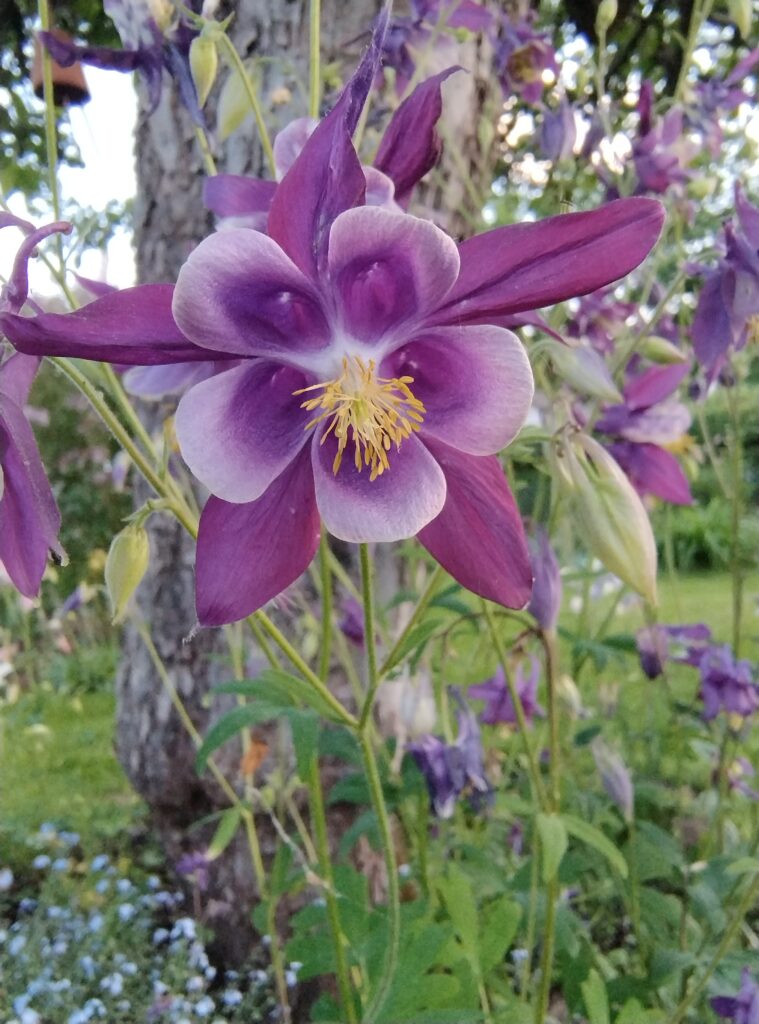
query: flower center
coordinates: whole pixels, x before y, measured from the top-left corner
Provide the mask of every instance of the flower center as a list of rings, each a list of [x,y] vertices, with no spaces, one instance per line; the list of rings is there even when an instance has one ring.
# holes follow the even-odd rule
[[[387,379],[376,376],[374,360],[365,361],[359,356],[343,356],[341,375],[335,379],[294,391],[295,396],[315,391],[319,394],[302,402],[301,407],[316,414],[305,427],[307,431],[326,419],[330,422],[321,439],[322,445],[333,431],[339,444],[333,464],[333,473],[337,474],[346,448],[350,442],[354,445],[354,463],[359,472],[365,464],[370,470],[370,481],[374,480],[389,468],[388,453],[394,443],[398,450],[402,441],[418,430],[426,409],[408,387],[415,378],[408,376]]]
[[[753,314],[747,318],[747,340],[749,344],[755,344],[759,343],[759,314]]]

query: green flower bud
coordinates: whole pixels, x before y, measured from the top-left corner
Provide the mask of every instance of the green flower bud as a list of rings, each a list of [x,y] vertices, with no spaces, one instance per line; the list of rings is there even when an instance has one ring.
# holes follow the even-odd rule
[[[686,354],[679,349],[671,342],[661,336],[651,335],[641,341],[640,348],[641,353],[656,364],[673,364],[685,362],[687,358]]]
[[[541,345],[548,353],[551,361],[558,374],[580,393],[609,402],[621,402],[623,398],[616,386],[602,357],[593,349],[588,346],[570,345],[554,341],[545,341]]]
[[[552,462],[560,482],[567,493],[575,526],[590,552],[602,562],[604,566],[644,597],[652,605],[656,605],[657,552],[653,533],[647,513],[640,498],[616,461],[600,444],[585,435],[577,434],[552,451]]]
[[[752,18],[752,0],[728,0],[728,8],[730,18],[739,30],[743,38],[747,40],[751,32]]]
[[[191,73],[197,92],[200,108],[204,106],[216,78],[218,67],[218,55],[215,40],[209,35],[204,33],[192,40],[189,57]]]
[[[149,545],[148,536],[144,527],[133,524],[129,524],[113,538],[106,561],[104,574],[113,614],[113,622],[117,623],[123,620],[131,597],[144,576],[149,564]]]
[[[601,36],[605,34],[616,18],[618,9],[617,0],[602,0],[599,6],[596,18],[595,26],[597,35]]]

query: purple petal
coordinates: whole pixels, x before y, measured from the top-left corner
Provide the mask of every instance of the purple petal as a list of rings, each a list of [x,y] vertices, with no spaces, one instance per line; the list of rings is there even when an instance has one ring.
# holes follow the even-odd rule
[[[311,415],[300,408],[300,398],[292,393],[307,384],[304,376],[297,370],[264,360],[255,360],[215,376],[193,387],[180,401],[175,420],[176,432],[183,458],[195,476],[216,496],[228,502],[245,503],[257,500],[290,463],[308,439],[305,430]]]
[[[57,539],[60,517],[37,448],[33,433],[20,408],[7,398],[0,398],[0,452],[4,481],[4,487],[0,507],[0,558],[16,588],[27,597],[33,597],[38,593],[50,550],[60,551]]]
[[[221,352],[246,356],[275,354],[283,358],[299,352],[314,352],[329,343],[330,334],[317,292],[302,273],[276,243],[267,235],[246,229],[231,229],[210,236],[198,245],[180,270],[174,296],[173,310],[176,321],[188,336]]]
[[[624,388],[625,403],[631,409],[642,409],[660,402],[674,392],[690,371],[690,362],[672,364],[668,366],[655,366],[650,368],[627,381]]]
[[[0,229],[7,227],[15,227],[21,230],[26,234],[31,233],[34,229],[34,225],[30,222],[16,216],[8,211],[0,210]]]
[[[365,200],[367,206],[380,207],[398,213],[403,211],[395,199],[395,185],[391,178],[375,168],[363,166],[366,187]]]
[[[523,425],[530,410],[533,392],[532,372],[523,346],[514,334],[502,328],[483,326],[437,328],[425,333],[393,354],[388,362],[393,368],[389,373],[382,366],[382,375],[395,377],[408,376],[413,377],[412,392],[426,407],[421,429],[424,437],[431,436],[457,449],[476,455],[489,455],[498,452],[512,441]]]
[[[39,243],[54,233],[70,234],[72,227],[70,223],[61,221],[51,223],[28,233],[19,247],[7,285],[3,292],[0,308],[16,314],[26,303],[28,296],[28,261],[35,253],[36,248]]]
[[[13,401],[18,408],[22,409],[28,398],[29,392],[40,363],[39,358],[27,356],[16,352],[0,366],[0,393]]]
[[[460,584],[475,593],[510,608],[523,608],[529,600],[532,586],[532,573],[528,549],[520,515],[497,458],[466,455],[436,441],[428,446],[443,469],[447,485],[446,501],[441,514],[419,533],[420,542]]]
[[[461,68],[452,67],[428,79],[416,87],[412,93],[396,110],[384,134],[374,162],[375,167],[390,177],[395,183],[395,199],[403,205],[407,204],[412,190],[417,183],[439,160],[442,144],[435,126],[441,115],[442,109],[441,85],[446,79]]]
[[[387,23],[387,10],[377,20],[371,43],[360,64],[332,110],[321,122],[309,138],[300,154],[278,187],[270,210],[268,228],[270,234],[301,270],[315,278],[323,262],[330,228],[339,213],[365,202],[365,180],[362,168],[352,142],[352,137],[372,83],[378,70]]]
[[[163,284],[149,284],[110,293],[68,314],[42,314],[34,317],[0,314],[0,328],[18,350],[33,355],[68,356],[132,365],[148,365],[225,358],[212,351],[194,344],[180,331],[170,312],[174,286]]]
[[[639,444],[623,441],[608,446],[609,450],[620,465],[640,495],[650,494],[672,504],[689,505],[693,503],[689,482],[675,456],[666,450],[653,444],[647,443]]]
[[[139,69],[144,69],[148,63],[153,67],[160,64],[160,51],[149,48],[123,49],[95,46],[80,46],[68,40],[62,40],[49,32],[41,31],[37,34],[54,61],[62,67],[70,67],[78,61],[101,69],[128,72]]]
[[[203,204],[214,213],[217,219],[217,227],[246,227],[264,231],[266,227],[269,209],[277,186],[276,182],[230,174],[221,174],[205,179],[203,189]]]
[[[395,541],[412,537],[439,513],[445,503],[446,485],[442,470],[425,446],[413,435],[402,441],[400,447],[389,452],[389,468],[372,482],[368,466],[359,471],[355,467],[353,446],[349,443],[337,473],[332,471],[338,443],[331,434],[322,445],[317,434],[312,446],[312,458],[317,502],[321,516],[329,532],[339,539],[351,542]]]
[[[96,298],[102,297],[116,291],[116,287],[104,281],[92,279],[74,272],[74,276],[78,284]]]
[[[275,136],[273,148],[278,181],[282,179],[293,165],[303,149],[306,143],[319,124],[319,120],[308,117],[301,117],[290,122]]]
[[[307,449],[286,468],[257,501],[243,504],[231,504],[214,497],[209,498],[201,514],[196,561],[196,602],[198,618],[202,625],[215,626],[239,620],[254,612],[289,586],[309,567],[319,543],[319,518],[314,497],[313,481]]]
[[[646,257],[658,238],[664,218],[664,209],[658,201],[646,198],[630,198],[609,203],[591,212],[560,215],[538,222],[496,228],[460,244],[461,270],[456,286],[437,318],[438,323],[488,322],[493,315],[514,314],[547,306],[571,297],[583,295],[626,275]]]
[[[736,181],[735,188],[735,205],[741,229],[755,251],[759,249],[759,209],[748,202],[741,186]]]
[[[720,267],[706,277],[700,295],[692,326],[692,336],[696,358],[708,370],[716,368],[728,350],[733,337],[730,314],[726,304],[723,287],[725,275],[724,269]]]
[[[226,363],[212,362],[177,363],[163,366],[139,366],[128,369],[121,379],[128,393],[141,398],[154,400],[169,396],[181,394],[194,385],[234,365],[234,361],[230,360]]]
[[[458,252],[453,240],[429,221],[375,207],[361,207],[341,214],[335,221],[330,234],[328,264],[331,281],[340,299],[342,325],[351,336],[359,340],[372,342],[387,335],[405,321],[420,319],[437,307],[454,284],[459,270]]]

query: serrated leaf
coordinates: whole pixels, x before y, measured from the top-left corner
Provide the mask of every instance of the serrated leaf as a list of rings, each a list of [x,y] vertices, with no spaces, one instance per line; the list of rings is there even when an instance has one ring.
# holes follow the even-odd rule
[[[214,687],[213,692],[227,694],[235,694],[257,699],[262,699],[271,705],[277,705],[283,708],[294,706],[301,702],[312,708],[323,718],[333,721],[339,721],[330,707],[317,691],[304,679],[280,670],[267,669],[254,678],[224,683]]]
[[[573,816],[564,814],[562,819],[569,834],[599,852],[624,879],[628,877],[628,865],[621,851],[596,827],[581,819]]]
[[[282,707],[260,701],[233,708],[212,725],[198,750],[195,763],[196,770],[199,774],[204,770],[211,755],[225,743],[245,729],[251,726],[275,719],[282,713]]]
[[[508,950],[514,941],[522,914],[521,906],[506,895],[503,895],[485,907],[481,916],[482,923],[480,931],[480,957],[483,976],[501,965]]]
[[[438,882],[438,889],[444,901],[455,930],[460,940],[467,959],[479,975],[480,952],[479,947],[479,929],[477,903],[471,882],[463,872],[453,864],[449,866],[446,876]]]
[[[603,980],[596,970],[591,970],[586,979],[582,982],[580,987],[587,1012],[590,1024],[610,1024],[610,1015],[608,998]]]
[[[541,813],[536,816],[536,822],[541,844],[541,871],[543,882],[546,884],[556,876],[560,864],[568,845],[567,832],[564,822],[559,815]]]
[[[216,830],[208,847],[206,857],[209,861],[216,859],[228,846],[236,834],[241,818],[241,808],[234,806],[227,809],[222,815]]]

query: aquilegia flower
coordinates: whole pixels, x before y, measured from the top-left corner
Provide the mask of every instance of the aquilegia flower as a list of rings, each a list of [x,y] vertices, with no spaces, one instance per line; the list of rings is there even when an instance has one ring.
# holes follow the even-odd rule
[[[734,1024],[759,1024],[759,986],[753,979],[749,969],[745,968],[742,973],[740,991],[734,996],[719,996],[711,999],[710,1004],[715,1013],[719,1016],[729,1020]]]
[[[273,194],[266,234],[242,228],[219,232],[199,244],[180,272],[176,287],[150,284],[105,296],[69,315],[0,316],[0,325],[19,349],[34,354],[67,354],[138,365],[210,360],[241,363],[196,385],[183,396],[175,421],[181,451],[192,472],[212,491],[201,517],[196,564],[197,611],[201,624],[216,625],[242,618],[282,591],[306,569],[318,546],[320,518],[334,536],[351,542],[392,541],[415,536],[464,587],[505,605],[522,607],[529,599],[532,577],[521,519],[495,454],[514,438],[529,412],[533,387],[529,363],[519,340],[503,326],[530,311],[596,288],[626,274],[644,258],[659,235],[663,210],[655,200],[633,199],[609,204],[592,213],[568,214],[537,223],[496,229],[458,245],[434,225],[406,214],[365,205],[366,179],[351,139],[376,70],[381,38],[377,38],[335,107],[313,133]],[[429,158],[433,135],[394,121],[393,135],[382,140],[383,169],[395,182],[397,199]]]
[[[711,638],[711,631],[707,625],[693,624],[668,626],[656,624],[641,628],[636,634],[636,643],[642,671],[650,679],[654,679],[663,674],[665,663],[670,662],[698,667],[701,662]]]
[[[468,687],[469,696],[487,701],[481,716],[482,723],[492,725],[501,723],[515,725],[518,721],[514,705],[505,677],[503,667],[499,665],[494,676],[484,682]],[[529,674],[525,674],[524,661],[517,666],[514,677],[514,683],[527,723],[531,722],[534,717],[544,717],[545,711],[537,700],[537,688],[540,675],[538,659],[531,658]]]
[[[32,597],[37,594],[51,552],[59,558],[64,557],[58,541],[60,516],[43,467],[32,429],[23,411],[40,359],[16,353],[0,362],[0,560],[14,585],[25,597]],[[18,226],[28,234],[20,247],[8,283],[0,296],[0,309],[14,314],[24,306],[28,296],[27,261],[37,245],[52,233],[68,229],[68,225],[57,223],[34,230],[31,225],[7,214],[1,214],[0,227]]]
[[[700,663],[701,690],[699,694],[704,704],[703,718],[707,720],[715,718],[720,711],[746,718],[759,708],[759,686],[755,680],[751,663],[747,660],[736,661],[733,653],[728,645],[712,647],[705,652]]]

